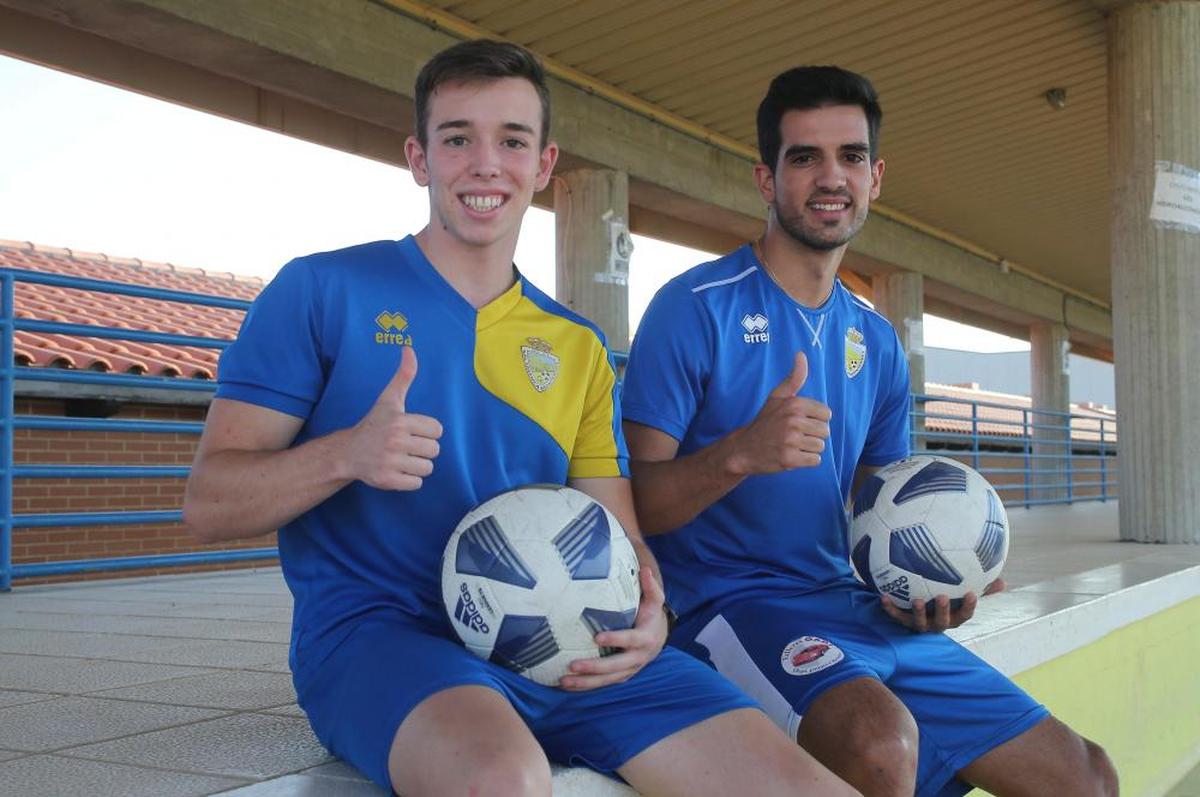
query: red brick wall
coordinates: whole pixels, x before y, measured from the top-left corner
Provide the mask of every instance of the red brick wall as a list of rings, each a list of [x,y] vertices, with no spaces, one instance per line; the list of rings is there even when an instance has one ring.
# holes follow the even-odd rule
[[[150,525],[97,526],[13,529],[13,564],[210,550],[275,546],[275,535],[205,546],[194,542],[178,523]],[[183,434],[32,430],[24,429],[14,433],[14,464],[191,465],[198,436]],[[81,512],[133,510],[178,510],[182,504],[185,480],[178,478],[156,479],[14,479],[13,513]],[[125,404],[112,418],[202,422],[205,408],[197,407]],[[261,561],[256,563],[117,571],[35,579],[20,579],[18,585],[67,580],[123,577],[161,573],[257,566],[270,563]],[[64,416],[65,401],[46,399],[17,399],[16,415]]]
[[[1022,453],[990,452],[981,452],[978,467],[994,487],[1024,484],[1024,474],[1020,472],[988,473],[991,468],[1024,468],[1029,466]],[[1100,459],[1079,460],[1076,467],[1086,469],[1090,472],[1077,472],[1072,475],[1072,496],[1076,500],[1101,496],[1101,488],[1097,486],[1082,486],[1086,483],[1103,482]],[[1106,459],[1107,477],[1107,498],[1114,499],[1118,497],[1117,480],[1117,458],[1110,455]],[[1026,497],[1024,489],[1004,489],[997,492],[1006,505],[1014,507],[1021,506]],[[936,450],[929,453],[954,458],[968,465],[974,466],[972,456],[958,450]],[[1031,500],[1050,498],[1050,490],[1040,490],[1035,486],[1031,486],[1027,497]],[[1065,473],[1061,475],[1037,474],[1054,483],[1066,483],[1067,477]],[[1043,460],[1041,464],[1033,467],[1049,468],[1048,460]],[[1059,488],[1058,492],[1062,492],[1066,488]]]

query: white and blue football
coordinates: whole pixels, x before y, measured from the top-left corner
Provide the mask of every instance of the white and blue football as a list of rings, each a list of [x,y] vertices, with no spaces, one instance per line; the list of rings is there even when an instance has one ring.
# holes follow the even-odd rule
[[[542,684],[555,686],[573,660],[608,654],[597,646],[593,638],[599,631],[632,628],[641,595],[638,558],[621,525],[605,508],[580,491],[560,485],[533,485],[512,490],[490,499],[467,514],[450,537],[443,556],[442,581],[443,600],[451,625],[469,651]]]
[[[912,599],[930,600],[943,593],[955,601],[971,591],[981,596],[985,587],[1001,574],[1010,544],[1008,518],[996,491],[979,472],[953,459],[921,454],[890,464],[868,478],[854,495],[850,525],[850,552],[855,570],[866,585],[889,597],[901,608],[911,608]]]

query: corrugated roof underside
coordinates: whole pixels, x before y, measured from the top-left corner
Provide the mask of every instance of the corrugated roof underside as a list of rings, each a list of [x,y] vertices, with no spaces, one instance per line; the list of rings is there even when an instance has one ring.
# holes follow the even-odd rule
[[[771,77],[789,66],[804,63],[836,63],[869,76],[879,90],[885,113],[882,143],[887,166],[882,202],[1102,299],[1109,296],[1106,62],[1106,25],[1098,10],[1083,0],[849,0],[747,0],[743,1],[549,0],[445,0],[429,4],[708,128],[754,146],[754,111]],[[1067,88],[1067,109],[1053,111],[1042,95],[1053,86]]]

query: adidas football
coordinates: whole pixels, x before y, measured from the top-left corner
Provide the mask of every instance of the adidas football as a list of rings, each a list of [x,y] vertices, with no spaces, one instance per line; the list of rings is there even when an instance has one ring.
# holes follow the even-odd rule
[[[972,591],[981,596],[985,587],[1000,575],[1008,553],[1009,533],[1007,515],[996,492],[983,476],[968,466],[949,458],[921,455],[894,462],[868,478],[854,496],[850,526],[850,551],[855,570],[866,585],[891,598],[900,608],[911,608],[912,599],[930,600],[943,593],[954,601]]]
[[[555,686],[573,660],[601,656],[612,651],[599,649],[593,638],[599,631],[632,628],[640,601],[639,564],[633,548],[615,517],[584,493],[559,485],[535,485],[515,489],[486,501],[465,516],[450,537],[443,556],[442,593],[450,623],[469,651],[545,685]]]

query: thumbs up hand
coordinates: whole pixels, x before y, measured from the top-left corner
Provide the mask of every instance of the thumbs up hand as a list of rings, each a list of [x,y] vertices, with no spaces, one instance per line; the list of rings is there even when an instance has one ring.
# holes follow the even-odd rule
[[[796,395],[808,378],[808,365],[805,353],[796,353],[791,373],[771,391],[753,422],[733,433],[734,453],[729,462],[735,473],[741,476],[776,472],[818,465],[829,434],[830,409],[820,402]]]
[[[400,365],[365,417],[353,427],[350,442],[351,471],[355,478],[379,489],[406,491],[417,490],[422,486],[423,478],[433,472],[433,461],[441,451],[438,440],[442,434],[442,425],[433,417],[406,412],[406,398],[417,372],[417,358],[412,346],[403,346]]]

